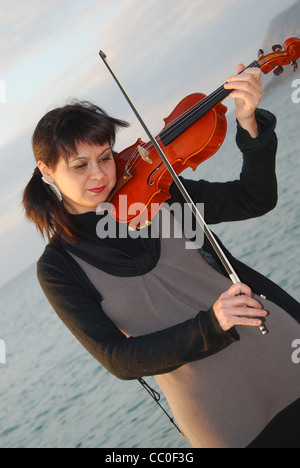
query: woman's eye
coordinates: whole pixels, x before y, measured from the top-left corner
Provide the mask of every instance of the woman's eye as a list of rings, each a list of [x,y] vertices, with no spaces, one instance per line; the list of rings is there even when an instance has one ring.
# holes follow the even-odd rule
[[[100,159],[99,162],[106,162],[112,159],[110,158],[112,157],[108,156],[107,157]]]
[[[113,157],[112,155],[108,155],[108,156],[103,157],[98,160],[98,163],[105,163],[113,159]],[[88,165],[88,163],[86,162],[84,163],[73,166],[73,169],[78,170],[84,170]]]
[[[78,170],[85,168],[87,165],[86,163],[83,164],[75,166],[75,169]]]

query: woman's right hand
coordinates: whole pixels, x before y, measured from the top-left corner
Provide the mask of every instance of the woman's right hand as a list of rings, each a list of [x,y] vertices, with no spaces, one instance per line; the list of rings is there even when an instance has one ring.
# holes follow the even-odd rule
[[[259,302],[252,297],[252,292],[250,288],[244,284],[238,283],[232,286],[224,293],[220,297],[213,307],[215,315],[221,327],[225,332],[237,325],[252,326],[260,326],[263,321],[255,317],[260,317],[265,318],[268,314],[268,312],[264,310]]]

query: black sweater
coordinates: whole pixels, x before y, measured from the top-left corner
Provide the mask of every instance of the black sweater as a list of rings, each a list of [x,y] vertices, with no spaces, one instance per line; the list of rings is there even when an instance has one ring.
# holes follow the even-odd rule
[[[47,298],[60,318],[87,350],[93,356],[114,375],[122,379],[134,379],[168,372],[190,362],[204,358],[222,350],[240,338],[234,330],[224,333],[212,311],[200,311],[194,319],[186,321],[170,328],[143,336],[127,338],[114,324],[104,312],[101,306],[102,298],[77,263],[60,244],[52,241],[47,246],[37,265],[38,279]],[[275,158],[277,146],[277,139],[274,131],[276,123],[275,116],[265,111],[257,110],[260,134],[258,138],[252,139],[248,133],[238,126],[237,143],[244,156],[244,162],[240,180],[226,183],[210,183],[206,181],[191,181],[182,179],[195,203],[205,203],[205,216],[207,224],[216,224],[221,222],[243,220],[264,215],[277,205],[277,184],[275,170]],[[300,323],[300,304],[284,291],[269,280],[232,257],[223,245],[225,253],[241,280],[252,288],[253,292],[265,295],[284,309]],[[174,184],[171,189],[172,198],[169,202],[185,203]],[[216,257],[209,243],[205,241],[204,250]]]

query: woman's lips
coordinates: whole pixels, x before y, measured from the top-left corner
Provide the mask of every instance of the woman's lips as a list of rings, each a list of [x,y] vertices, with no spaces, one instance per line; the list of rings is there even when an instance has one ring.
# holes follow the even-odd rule
[[[100,187],[91,189],[88,190],[91,191],[93,193],[94,193],[98,194],[103,192],[105,190],[106,186],[102,186],[104,187]]]

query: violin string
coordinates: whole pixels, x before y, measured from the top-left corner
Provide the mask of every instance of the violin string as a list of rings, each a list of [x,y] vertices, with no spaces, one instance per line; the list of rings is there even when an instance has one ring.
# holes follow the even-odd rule
[[[164,136],[167,136],[178,128],[188,120],[193,117],[206,106],[212,104],[215,100],[223,97],[223,93],[226,93],[225,97],[233,91],[231,90],[225,90],[224,85],[222,86],[205,98],[199,103],[194,106],[189,110],[175,120],[174,123],[170,122],[170,124],[163,129]],[[254,61],[245,69],[259,67],[258,61]],[[245,71],[243,70],[241,73]]]
[[[181,114],[171,121],[169,123],[165,128],[164,130],[166,130],[166,136],[168,133],[168,128],[172,126],[175,128],[178,121],[178,120],[182,119],[183,122],[183,120],[185,115],[193,110],[193,108],[199,106],[199,103],[194,106],[191,106],[191,108]],[[129,159],[125,167],[131,170],[135,167],[137,163],[135,163],[134,159],[139,157],[140,156],[137,150],[136,148],[135,150]],[[217,96],[218,96],[221,91],[224,91],[224,87],[221,87],[205,99],[205,103],[208,103]],[[146,150],[148,150],[153,146],[151,142],[148,142],[143,148]],[[158,142],[159,137],[155,138]],[[133,160],[133,165],[130,165]]]
[[[214,98],[221,97],[221,93],[225,91],[225,88],[222,86],[217,90],[209,96],[205,98],[199,103],[198,103],[171,121],[169,123],[163,130],[165,138],[174,132],[175,134],[178,127],[179,128],[184,124],[187,119],[186,114],[189,114],[189,119],[193,117],[197,112],[199,112],[204,105],[208,105],[216,99]],[[142,161],[142,159],[136,148],[134,152],[129,159],[125,167],[127,171],[133,172],[134,168]],[[151,142],[148,142],[143,148],[148,151],[153,146]],[[159,140],[159,136],[155,138],[158,143]]]
[[[198,103],[187,110],[180,115],[175,118],[171,121],[169,123],[165,128],[164,133],[167,137],[170,132],[176,131],[176,127],[177,127],[183,122],[184,124],[184,119],[186,114],[188,113],[192,113],[194,108],[194,113],[196,113],[199,108],[199,104],[203,105],[203,101],[200,102],[202,103]],[[204,104],[210,103],[215,97],[219,95],[222,90],[224,91],[224,87],[221,87],[205,99],[205,103]],[[140,156],[139,155],[137,150],[136,149],[128,162],[129,163],[127,167],[131,170],[136,166],[134,165],[135,166],[130,166],[131,161],[136,157]],[[143,148],[146,150],[148,150],[153,146],[151,142],[148,142]],[[159,137],[156,137],[157,142],[159,139]],[[179,119],[181,123],[177,123]]]
[[[165,127],[166,132],[163,135],[168,136],[172,132],[176,131],[176,127],[178,127],[184,123],[184,118],[185,114],[191,112],[193,108],[199,106],[199,102],[197,105],[192,107],[187,111],[183,113],[175,119],[169,123],[167,127]],[[143,161],[137,149],[136,148],[126,164],[125,169],[132,172],[139,163]],[[153,147],[152,142],[147,142],[143,148],[148,151]],[[205,100],[204,105],[209,104],[212,97],[213,96],[209,96],[209,98]],[[199,111],[199,107],[193,112],[195,113]],[[219,96],[217,92],[216,92],[213,97]],[[180,123],[178,123],[178,119],[182,119]],[[159,141],[159,137],[156,137],[156,140]],[[169,131],[168,129],[171,125],[172,127]],[[192,114],[192,118],[193,116],[195,114]],[[202,101],[200,104],[204,102]],[[224,92],[224,87],[223,90]]]
[[[231,90],[226,91],[223,84],[222,86],[198,103],[177,117],[166,126],[163,131],[165,136],[166,136],[182,123],[185,123],[185,119],[189,119],[199,112],[205,106],[212,104],[216,99],[220,99],[225,98],[229,93],[230,95]],[[258,61],[255,61],[246,68],[250,68],[259,67]],[[147,145],[143,148],[147,149]],[[225,93],[225,96],[222,95]],[[151,147],[151,141],[150,144]]]
[[[168,137],[172,134],[176,134],[178,129],[182,128],[187,121],[191,120],[203,110],[204,108],[212,106],[213,107],[224,98],[231,93],[231,90],[225,90],[224,85],[220,87],[208,96],[207,96],[201,101],[169,122],[167,126],[163,130],[161,134],[163,133],[164,137]],[[125,166],[126,170],[132,172],[137,165],[143,160],[139,153],[137,149],[135,149]],[[154,146],[150,141],[143,146],[143,148],[148,151]],[[254,61],[245,69],[259,67],[258,61]],[[158,143],[160,133],[156,139]],[[217,103],[215,102],[217,99]]]
[[[141,155],[139,153],[137,149],[136,148],[127,162],[125,166],[125,169],[130,172],[133,172],[134,168],[142,161]]]

